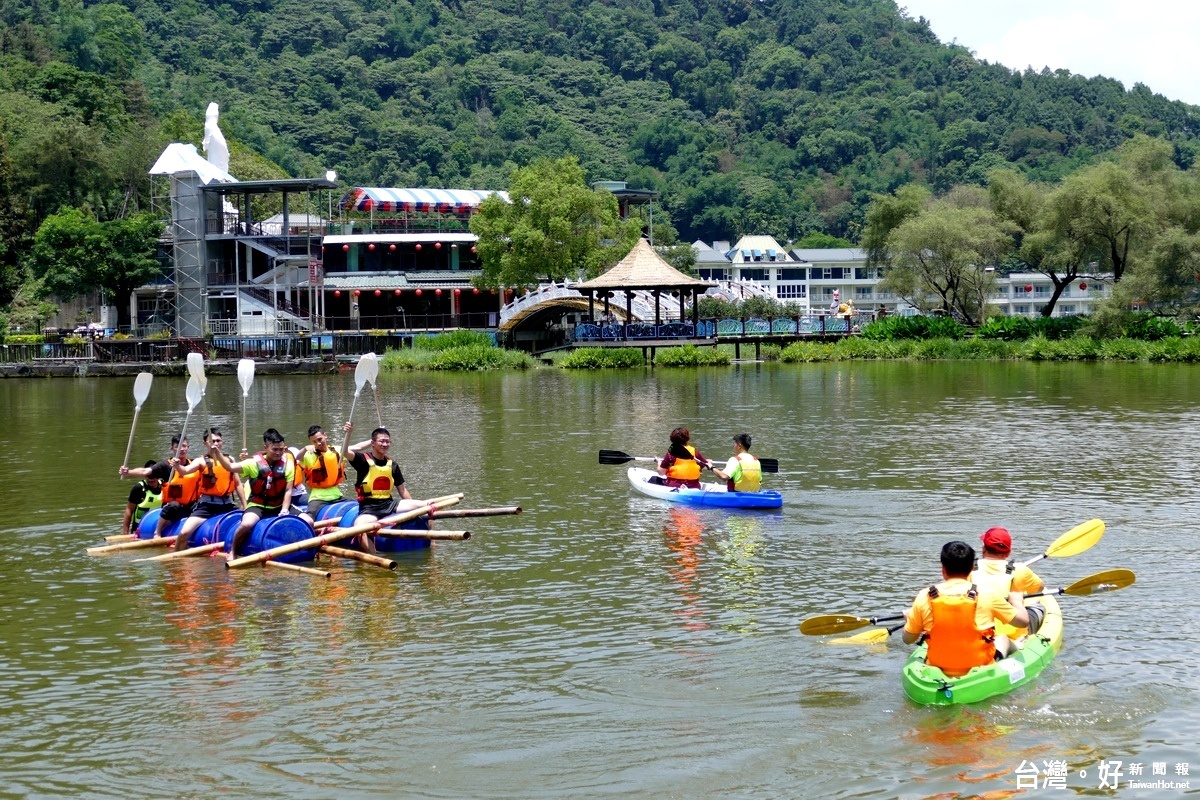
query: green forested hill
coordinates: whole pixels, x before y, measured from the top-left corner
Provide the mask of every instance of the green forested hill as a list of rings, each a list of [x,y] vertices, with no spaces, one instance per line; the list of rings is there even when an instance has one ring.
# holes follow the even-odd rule
[[[0,0],[0,231],[10,268],[22,237],[61,205],[87,205],[102,218],[121,215],[145,200],[145,171],[164,142],[182,137],[199,143],[204,108],[211,100],[221,104],[221,125],[233,149],[232,172],[242,178],[267,176],[276,164],[289,174],[318,175],[335,168],[345,184],[503,188],[512,169],[538,156],[576,155],[590,179],[614,179],[657,190],[681,238],[730,239],[748,232],[773,234],[783,242],[817,230],[856,241],[870,195],[919,181],[937,190],[982,179],[991,167],[1010,163],[1033,178],[1055,180],[1140,132],[1170,140],[1180,167],[1196,160],[1200,109],[1104,78],[1087,79],[1064,72],[1018,72],[976,61],[963,47],[940,44],[924,21],[906,18],[890,0],[623,0],[572,3],[565,0],[163,1],[136,0],[83,6],[76,0]]]

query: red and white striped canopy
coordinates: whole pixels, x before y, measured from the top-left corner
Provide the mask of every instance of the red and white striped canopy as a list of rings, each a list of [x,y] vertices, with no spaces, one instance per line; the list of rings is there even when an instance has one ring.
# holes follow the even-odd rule
[[[344,210],[383,212],[425,212],[458,213],[478,208],[484,199],[495,194],[508,201],[507,192],[487,190],[459,190],[437,189],[357,187],[342,198],[341,205]]]

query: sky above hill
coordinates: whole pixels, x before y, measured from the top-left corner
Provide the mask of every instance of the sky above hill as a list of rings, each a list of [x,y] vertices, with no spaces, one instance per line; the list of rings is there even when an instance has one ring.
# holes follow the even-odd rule
[[[1173,0],[934,0],[896,0],[911,18],[925,17],[942,42],[954,41],[974,52],[977,58],[1023,71],[1029,65],[1039,72],[1044,65],[1090,77],[1102,75],[1120,80],[1128,90],[1138,81],[1170,99],[1200,104],[1200,3]]]

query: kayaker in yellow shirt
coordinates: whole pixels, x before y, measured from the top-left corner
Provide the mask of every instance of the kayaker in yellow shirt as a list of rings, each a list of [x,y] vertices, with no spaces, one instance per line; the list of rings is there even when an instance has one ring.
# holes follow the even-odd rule
[[[1010,559],[1012,548],[1012,537],[1008,530],[1002,527],[991,527],[980,536],[983,546],[982,556],[969,578],[982,591],[1006,598],[1012,592],[1027,594],[1041,592],[1045,585],[1043,580],[1027,566],[1014,564]],[[1045,610],[1041,605],[1033,604],[1027,608],[1030,619],[1029,628],[1020,628],[1006,624],[998,624],[996,628],[998,634],[1002,634],[1014,639],[1037,632],[1045,616]]]
[[[1022,604],[1020,593],[1014,592],[1007,598],[980,591],[969,579],[976,559],[974,548],[962,541],[952,541],[943,546],[940,556],[943,581],[919,592],[910,609],[905,611],[904,642],[912,645],[924,636],[928,643],[927,664],[938,667],[950,677],[962,676],[977,666],[985,666],[1009,653],[1008,637],[996,637],[996,623],[1011,623],[1020,627],[1028,627],[1029,618]]]
[[[762,469],[758,459],[749,453],[752,439],[749,433],[739,433],[733,437],[734,456],[728,460],[723,470],[709,464],[711,471],[719,478],[727,482],[727,490],[741,492],[758,492],[761,487]]]

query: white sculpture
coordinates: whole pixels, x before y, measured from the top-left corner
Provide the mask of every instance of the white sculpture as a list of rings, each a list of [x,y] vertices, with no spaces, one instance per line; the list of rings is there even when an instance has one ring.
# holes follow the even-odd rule
[[[205,151],[207,161],[224,172],[228,172],[229,158],[229,150],[225,139],[218,126],[218,120],[219,108],[217,102],[211,102],[207,108],[204,129],[205,133],[202,145]]]

